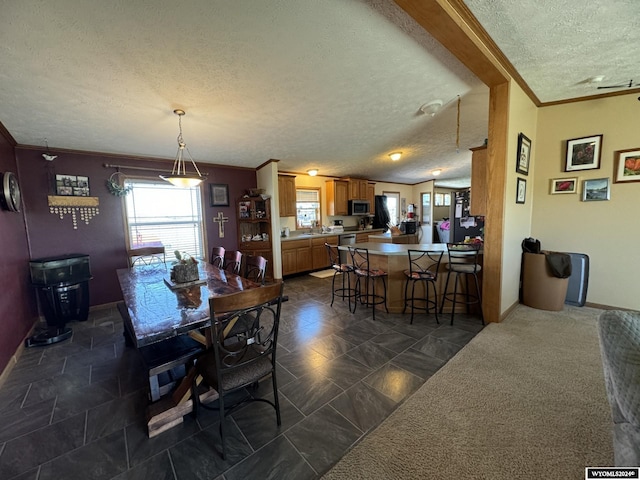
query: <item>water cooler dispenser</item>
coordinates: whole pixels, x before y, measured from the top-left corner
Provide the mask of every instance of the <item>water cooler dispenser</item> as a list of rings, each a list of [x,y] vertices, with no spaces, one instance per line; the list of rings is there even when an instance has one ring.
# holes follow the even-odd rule
[[[89,293],[88,282],[91,278],[89,256],[81,254],[72,254],[64,256],[38,259],[30,261],[31,284],[36,288],[41,309],[47,323],[47,328],[43,331],[37,333],[26,340],[26,347],[52,344],[71,337],[72,331],[66,324],[69,320],[87,321],[89,306]]]

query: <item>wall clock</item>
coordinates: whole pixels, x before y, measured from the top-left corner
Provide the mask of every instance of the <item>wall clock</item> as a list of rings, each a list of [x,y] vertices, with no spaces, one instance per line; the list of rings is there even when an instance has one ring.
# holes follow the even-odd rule
[[[2,195],[1,197],[3,205],[7,210],[17,212],[20,208],[20,189],[16,175],[11,172],[4,172],[2,179]]]

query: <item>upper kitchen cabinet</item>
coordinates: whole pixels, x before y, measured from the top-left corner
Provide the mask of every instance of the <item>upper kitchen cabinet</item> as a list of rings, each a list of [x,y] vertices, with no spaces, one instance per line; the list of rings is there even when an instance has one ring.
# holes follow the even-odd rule
[[[370,209],[370,214],[374,214],[375,212],[375,183],[371,182],[368,182],[367,187],[367,194],[366,199],[369,203]]]
[[[280,217],[296,217],[296,195],[295,176],[289,175],[278,175],[279,206],[280,212]]]
[[[470,196],[470,214],[476,216],[482,216],[486,214],[487,208],[487,145],[470,149],[472,152],[471,191]]]
[[[326,199],[327,215],[332,216],[344,216],[348,215],[348,204],[349,182],[342,180],[328,180],[326,183]]]
[[[348,180],[349,189],[348,200],[366,200],[368,192],[368,181],[364,179],[350,178]]]

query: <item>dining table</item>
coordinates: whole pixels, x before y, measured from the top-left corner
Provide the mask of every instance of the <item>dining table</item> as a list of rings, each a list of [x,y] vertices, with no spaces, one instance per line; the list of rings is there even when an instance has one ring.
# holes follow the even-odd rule
[[[117,274],[123,298],[121,314],[123,318],[124,332],[127,345],[137,348],[143,354],[156,345],[166,344],[177,337],[188,335],[205,344],[207,338],[200,332],[210,321],[209,300],[216,296],[231,294],[262,286],[235,274],[227,272],[206,262],[198,262],[198,279],[191,282],[176,284],[171,277],[171,267],[161,263],[139,264],[132,268],[117,269]],[[150,438],[182,422],[183,416],[190,412],[193,407],[190,397],[190,387],[194,379],[188,373],[172,393],[150,404],[147,415],[147,422]],[[201,396],[202,400],[211,401],[218,392],[210,391]]]

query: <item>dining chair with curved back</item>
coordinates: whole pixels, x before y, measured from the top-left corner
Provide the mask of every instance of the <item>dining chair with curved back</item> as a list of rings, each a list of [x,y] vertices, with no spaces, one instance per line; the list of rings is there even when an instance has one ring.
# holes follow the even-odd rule
[[[266,272],[267,264],[268,263],[267,259],[259,255],[247,255],[245,258],[245,267],[243,277],[256,283],[264,285],[265,281]]]
[[[221,246],[217,247],[213,247],[211,253],[210,260],[209,258],[209,263],[219,268],[223,268],[224,264],[225,248]]]
[[[282,299],[283,284],[281,281],[269,285],[242,291],[234,294],[213,297],[209,299],[210,311],[211,347],[194,361],[195,376],[191,388],[194,401],[193,414],[197,418],[199,407],[219,411],[222,450],[221,455],[224,460],[226,456],[225,440],[227,431],[225,418],[238,407],[250,401],[259,401],[267,403],[275,409],[277,425],[281,426],[281,419],[276,374],[276,350]],[[274,400],[252,395],[252,388],[261,380],[271,376]],[[201,403],[199,395],[202,387],[198,385],[198,375],[202,377],[202,383],[218,392],[217,406]],[[239,333],[233,336],[229,335],[238,319],[250,320],[249,324]],[[233,399],[233,404],[227,405],[227,396]],[[238,399],[239,391],[244,389],[244,394]]]
[[[448,259],[447,268],[448,270],[439,313],[443,312],[445,301],[451,302],[451,325],[453,323],[456,304],[462,304],[466,305],[466,311],[470,314],[470,306],[474,304],[478,305],[482,323],[484,326],[484,320],[482,310],[482,302],[478,274],[482,268],[479,262],[479,256],[482,245],[478,244],[456,243],[447,243]],[[454,275],[454,284],[452,293],[448,293],[449,281],[452,274]],[[469,289],[469,277],[473,278],[475,286],[474,292]],[[462,282],[464,279],[464,290],[462,290]],[[460,285],[460,291],[457,289]]]
[[[347,298],[350,312],[352,309],[352,298],[355,298],[355,290],[351,285],[351,275],[354,271],[353,265],[346,263],[342,263],[340,257],[340,253],[337,245],[332,245],[325,242],[325,247],[327,250],[331,268],[334,272],[332,279],[332,296],[330,306],[333,306],[334,300],[336,296],[343,299]],[[336,288],[335,283],[337,275],[341,275],[341,285]]]
[[[210,258],[210,263],[215,266],[219,268],[223,268],[224,264],[225,248],[221,246],[219,247],[213,247]]]
[[[233,273],[239,275],[241,270],[242,257],[242,253],[239,251],[225,251],[224,256],[224,270],[230,273]]]
[[[388,314],[388,308],[386,303],[387,291],[386,282],[387,272],[380,269],[370,267],[369,252],[368,248],[358,248],[350,246],[348,248],[352,259],[352,263],[356,277],[355,291],[354,314],[357,307],[358,302],[364,305],[372,307],[372,312],[373,320],[375,320],[376,305],[383,304]],[[376,293],[376,284],[378,279],[382,280],[383,288],[383,294]]]
[[[441,250],[427,250],[409,249],[408,254],[409,268],[404,273],[406,280],[404,292],[404,302],[403,313],[405,313],[407,306],[411,306],[411,316],[410,323],[413,324],[414,309],[424,310],[428,316],[432,306],[435,314],[436,323],[439,323],[438,315],[437,282],[440,265],[444,252]],[[422,283],[424,287],[424,295],[421,297],[416,297],[415,291],[417,283]],[[430,288],[434,289],[432,300],[429,296]],[[411,285],[411,296],[408,295],[408,289],[410,283]]]

